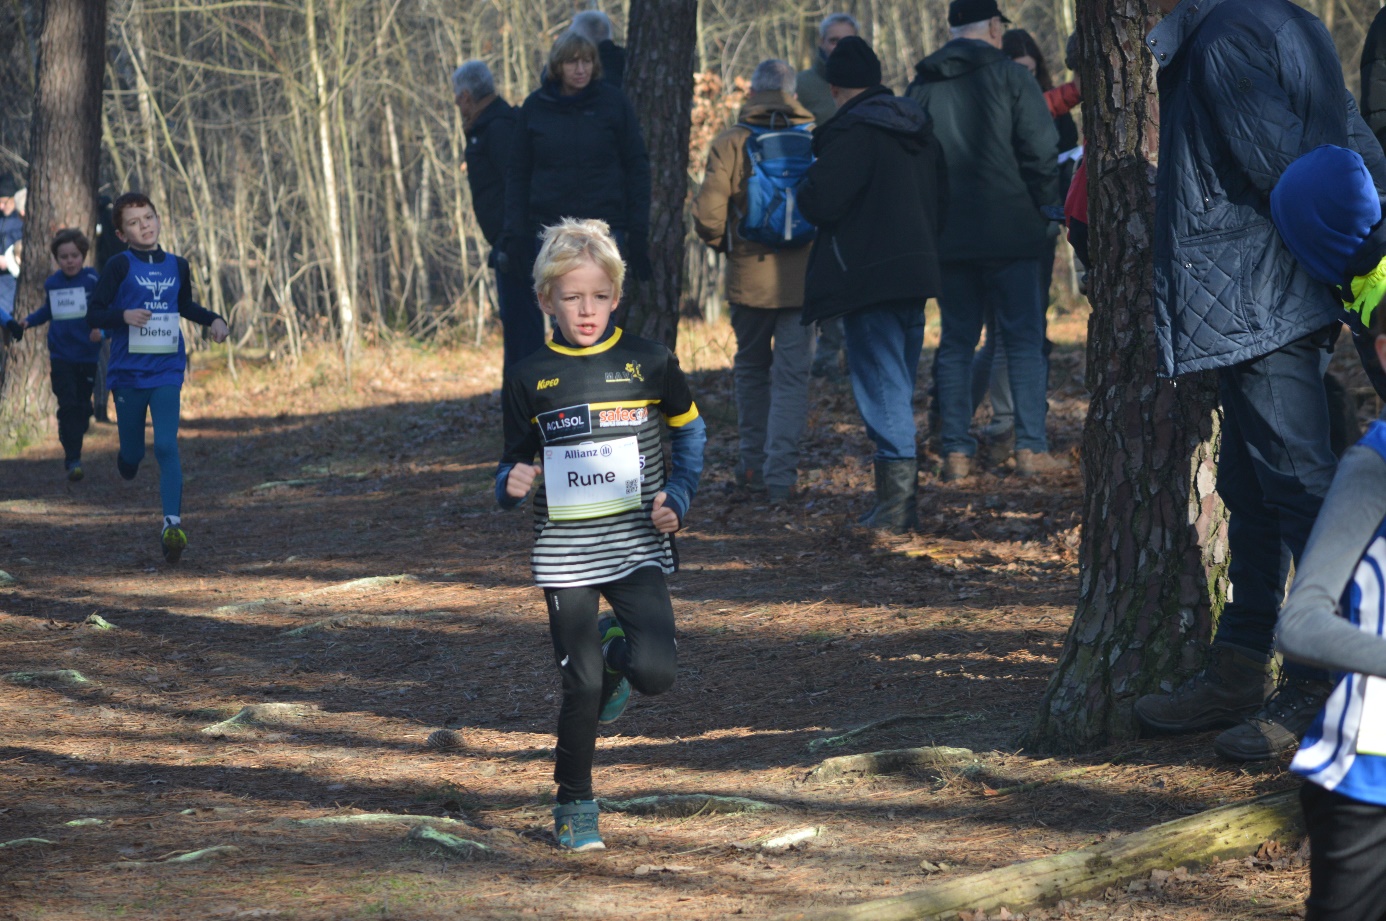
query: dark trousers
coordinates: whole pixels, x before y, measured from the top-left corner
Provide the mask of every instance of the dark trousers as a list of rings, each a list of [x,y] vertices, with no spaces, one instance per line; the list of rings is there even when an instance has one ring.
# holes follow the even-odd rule
[[[1306,781],[1301,787],[1300,798],[1311,847],[1310,870],[1311,890],[1306,905],[1306,921],[1381,921],[1386,918],[1386,807],[1360,802]]]
[[[1329,414],[1324,379],[1331,348],[1332,326],[1323,328],[1262,357],[1219,370],[1219,389],[1224,418],[1216,487],[1229,512],[1228,539],[1233,597],[1220,616],[1215,643],[1241,646],[1269,658],[1273,647],[1273,633],[1292,559],[1298,563],[1335,471],[1336,462],[1331,450]],[[1326,673],[1294,663],[1285,663],[1285,674],[1301,680],[1327,680]]]
[[[66,466],[70,468],[81,461],[84,436],[88,429],[93,410],[92,396],[98,366],[94,363],[74,363],[51,358],[50,363],[50,378],[52,390],[58,402],[57,415],[59,441],[63,448]]]
[[[495,275],[499,315],[503,333],[503,368],[507,373],[512,365],[544,346],[545,340],[544,316],[535,298],[530,280],[525,274],[497,271]]]
[[[606,664],[624,674],[634,689],[645,695],[660,695],[674,684],[676,666],[676,646],[672,605],[664,575],[660,568],[647,565],[618,580],[602,584],[560,589],[545,589],[554,653],[562,679],[563,696],[558,721],[555,776],[560,804],[593,799],[592,768]],[[613,662],[604,663],[597,625],[599,602],[604,596],[627,635],[623,644],[613,643]]]

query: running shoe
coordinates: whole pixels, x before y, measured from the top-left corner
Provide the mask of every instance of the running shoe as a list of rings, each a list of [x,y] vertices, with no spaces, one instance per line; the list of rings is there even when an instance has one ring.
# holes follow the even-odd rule
[[[625,634],[617,619],[612,615],[608,615],[598,620],[598,629],[601,636],[603,660],[605,665],[603,687],[599,717],[599,723],[604,725],[614,722],[622,715],[628,704],[631,694],[631,686],[627,678],[618,670],[611,667],[608,655],[613,642],[618,639],[625,641]]]
[[[139,468],[137,463],[133,465],[126,463],[118,452],[116,460],[118,471],[121,477],[125,480],[130,481],[135,479]]]
[[[585,851],[605,849],[605,845],[598,831],[599,809],[595,800],[581,800],[573,803],[560,804],[553,809],[555,825],[555,837],[560,848],[573,851]]]
[[[80,462],[70,466],[67,470],[67,479],[71,482],[76,482],[84,479],[84,472]]]
[[[626,635],[619,622],[614,615],[609,614],[598,620],[598,629],[601,639],[603,659],[607,674],[615,675],[620,674],[619,670],[611,667],[610,660],[608,656],[613,641],[617,639],[624,639]]]
[[[177,563],[187,545],[187,536],[180,526],[169,526],[164,528],[161,534],[161,545],[165,561],[171,564]]]

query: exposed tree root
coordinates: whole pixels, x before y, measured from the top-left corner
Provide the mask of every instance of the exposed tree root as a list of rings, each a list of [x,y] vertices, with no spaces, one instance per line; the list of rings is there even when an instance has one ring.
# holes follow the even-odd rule
[[[839,747],[847,744],[856,737],[902,723],[913,722],[957,720],[971,715],[965,712],[943,713],[897,714],[867,724],[839,735],[812,740],[808,744],[809,752],[815,752],[824,748]]]
[[[815,778],[823,780],[833,779],[851,774],[872,775],[900,773],[923,769],[946,767],[977,762],[977,756],[969,749],[937,746],[889,750],[825,759],[813,773]]]
[[[363,578],[300,593],[277,597],[221,606],[213,609],[212,614],[222,616],[255,612],[274,605],[327,595],[357,591],[389,585],[418,581],[418,577],[410,574],[393,575]]]
[[[957,912],[1006,908],[1016,912],[1063,899],[1081,898],[1150,874],[1154,870],[1205,865],[1215,858],[1239,857],[1254,853],[1265,840],[1297,837],[1304,834],[1297,791],[1269,795],[1163,824],[1085,848],[945,881],[897,897],[873,901],[818,914],[796,913],[785,917],[785,921],[926,921],[957,918]]]
[[[620,801],[604,800],[600,803],[604,810],[640,816],[656,816],[670,818],[686,818],[698,815],[748,813],[784,810],[785,807],[748,798],[705,794],[675,794],[643,797]]]
[[[67,669],[16,672],[0,675],[0,679],[15,684],[58,684],[72,686],[78,686],[91,683],[78,671]]]

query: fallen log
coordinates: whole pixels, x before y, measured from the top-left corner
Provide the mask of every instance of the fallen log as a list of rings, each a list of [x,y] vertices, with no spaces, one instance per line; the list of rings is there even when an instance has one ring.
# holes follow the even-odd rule
[[[929,746],[916,748],[888,750],[826,759],[812,772],[816,779],[826,780],[838,778],[849,774],[876,775],[900,773],[923,769],[949,767],[977,762],[977,757],[970,749],[939,746]]]
[[[1289,790],[1162,824],[1078,850],[940,882],[907,894],[813,914],[801,912],[784,916],[784,921],[931,921],[957,918],[958,912],[1006,908],[1015,913],[1062,899],[1082,898],[1148,875],[1154,870],[1202,866],[1215,859],[1251,855],[1266,840],[1298,837],[1304,834],[1297,792]]]
[[[418,577],[410,574],[395,575],[361,578],[304,592],[283,596],[221,606],[213,609],[212,614],[221,616],[255,612],[267,607],[327,595],[356,591],[389,585],[418,581]]]

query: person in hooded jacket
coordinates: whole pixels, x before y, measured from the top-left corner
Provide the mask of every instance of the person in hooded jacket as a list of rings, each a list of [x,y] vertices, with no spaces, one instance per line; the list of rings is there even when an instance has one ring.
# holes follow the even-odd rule
[[[1047,207],[1059,214],[1058,135],[1038,84],[1028,71],[1000,49],[1006,21],[994,0],[953,0],[949,12],[952,40],[919,63],[908,93],[932,118],[949,170],[949,232],[942,241],[941,341],[935,357],[945,481],[968,477],[978,442],[969,431],[972,415],[971,366],[985,316],[992,316],[1004,342],[1015,415],[1016,474],[1025,477],[1065,468],[1065,462],[1049,454],[1045,429],[1047,364],[1042,351],[1046,305],[1040,293],[1041,258],[1052,251]]]
[[[899,532],[916,526],[917,450],[912,398],[923,339],[925,300],[940,293],[938,250],[945,205],[944,161],[929,118],[918,105],[881,85],[881,63],[866,41],[851,35],[842,39],[827,60],[827,77],[839,107],[836,115],[814,132],[814,162],[800,187],[799,204],[803,216],[819,229],[809,256],[802,321],[806,324],[839,316],[843,318],[849,373],[859,412],[875,445],[875,506],[861,523]]]
[[[718,134],[710,146],[704,180],[693,203],[694,230],[709,247],[727,254],[726,292],[737,342],[734,371],[739,437],[738,486],[767,494],[771,503],[785,502],[796,483],[800,441],[806,424],[809,376],[814,344],[811,333],[801,323],[809,245],[773,247],[741,235],[741,221],[749,212],[748,197],[752,166],[746,145],[754,129],[781,131],[811,125],[814,116],[795,99],[796,74],[785,61],[773,59],[759,63],[751,78],[750,94],[738,113],[736,125]]]
[[[541,87],[530,95],[520,107],[506,183],[504,227],[499,245],[506,270],[528,275],[536,258],[538,233],[566,217],[602,220],[608,225],[634,278],[647,278],[651,272],[648,249],[651,190],[650,164],[636,113],[623,91],[602,80],[602,64],[597,47],[586,36],[570,30],[555,41]]]

